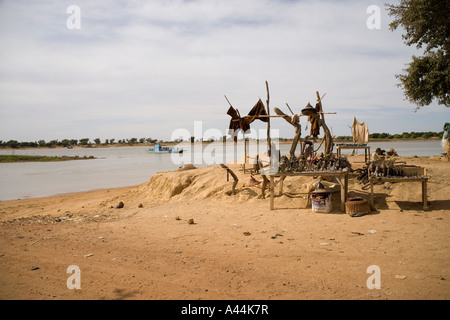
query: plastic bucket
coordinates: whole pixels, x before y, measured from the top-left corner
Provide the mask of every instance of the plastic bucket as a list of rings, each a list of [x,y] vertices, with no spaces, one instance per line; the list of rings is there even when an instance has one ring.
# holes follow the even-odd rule
[[[331,193],[327,192],[314,192],[311,194],[312,210],[313,212],[328,213],[332,211]]]

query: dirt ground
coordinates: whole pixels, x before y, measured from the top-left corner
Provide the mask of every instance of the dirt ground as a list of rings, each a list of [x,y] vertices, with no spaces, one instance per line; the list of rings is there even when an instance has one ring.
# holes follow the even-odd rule
[[[378,211],[361,217],[353,217],[339,211],[339,194],[333,194],[333,211],[329,213],[313,213],[304,194],[276,196],[274,210],[269,210],[269,199],[259,199],[261,188],[241,186],[250,177],[234,167],[240,178],[238,195],[230,195],[231,184],[224,170],[218,167],[159,174],[147,183],[134,187],[58,195],[51,197],[0,202],[0,299],[51,300],[110,300],[114,299],[153,300],[313,300],[362,300],[431,299],[446,300],[450,298],[450,162],[440,157],[401,158],[401,160],[427,168],[429,178],[428,189],[429,211],[422,210],[420,183],[387,183],[375,186],[375,200]],[[353,177],[349,183],[349,196],[360,196],[369,200],[369,195]],[[302,188],[303,178],[289,178],[284,182],[288,191]],[[375,283],[372,276],[378,276],[380,288],[370,289],[370,285]],[[361,161],[361,156],[348,157],[356,167]],[[82,287],[69,289],[68,278],[71,284],[79,283]],[[73,272],[70,266],[79,266],[79,274]],[[124,208],[115,208],[121,200]]]

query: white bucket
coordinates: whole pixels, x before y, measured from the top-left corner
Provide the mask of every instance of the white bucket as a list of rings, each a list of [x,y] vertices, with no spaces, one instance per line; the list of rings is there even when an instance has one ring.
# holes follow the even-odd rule
[[[312,193],[311,195],[312,209],[313,212],[326,213],[328,213],[332,211],[331,193]]]

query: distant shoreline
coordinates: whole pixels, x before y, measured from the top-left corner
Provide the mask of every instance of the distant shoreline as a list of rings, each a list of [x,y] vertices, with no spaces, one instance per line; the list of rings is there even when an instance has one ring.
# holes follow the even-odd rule
[[[96,158],[92,156],[90,157],[85,156],[83,157],[76,156],[72,157],[68,156],[49,156],[29,155],[0,155],[0,163],[6,163],[29,162],[56,162],[63,161],[82,160],[94,159]]]
[[[89,149],[106,148],[129,147],[150,147],[156,145],[152,143],[121,144],[115,143],[105,145],[103,144],[99,145],[83,146],[73,146],[72,149]],[[386,139],[376,138],[370,139],[368,144],[375,142],[395,142],[402,141],[400,142],[429,141],[439,141],[442,139],[438,137],[434,137],[426,138],[419,137],[415,138],[400,138]],[[34,150],[65,149],[70,149],[62,146],[56,146],[54,147],[19,147],[15,148],[7,147],[0,147],[0,150]],[[172,146],[175,145],[182,144],[186,145],[191,143],[187,141],[179,142],[169,141],[171,142],[162,142],[159,144]],[[333,142],[336,143],[346,143],[351,144],[354,142],[352,140],[342,139],[334,139]],[[201,142],[197,141],[192,144],[194,144],[202,143],[204,145],[208,145],[214,143],[220,144],[224,142],[216,141],[207,141]],[[279,144],[292,144],[292,140],[284,140],[279,141]],[[322,143],[322,138],[318,138],[314,143]],[[241,140],[238,140],[237,145],[241,144],[245,141]],[[265,140],[259,142],[260,144],[264,144],[268,142]],[[227,141],[224,143],[229,144],[233,143],[233,141]],[[258,141],[253,140],[248,141],[256,143]],[[302,141],[307,140],[311,141],[311,139],[304,139],[303,137]]]

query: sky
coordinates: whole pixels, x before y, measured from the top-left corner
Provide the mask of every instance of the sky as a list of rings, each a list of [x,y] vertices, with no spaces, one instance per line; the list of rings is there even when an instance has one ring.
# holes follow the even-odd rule
[[[353,118],[366,123],[371,133],[379,132],[398,133],[407,132],[442,131],[444,123],[450,121],[450,109],[435,103],[417,110],[417,106],[406,101],[395,75],[403,72],[412,55],[421,55],[417,48],[406,46],[402,39],[402,30],[390,31],[388,25],[392,19],[387,14],[383,1],[369,0],[328,1],[288,0],[206,0],[60,1],[43,1],[2,0],[0,6],[0,140],[36,141],[40,140],[96,138],[104,139],[149,138],[169,140],[181,129],[194,135],[195,123],[201,121],[203,133],[207,131],[227,134],[230,119],[226,97],[241,115],[246,115],[259,99],[266,100],[266,80],[269,85],[271,114],[275,106],[290,114],[286,104],[297,114],[309,103],[316,104],[316,90],[323,96],[323,110],[334,114],[326,115],[326,122],[333,135],[350,135]],[[278,130],[281,137],[292,138],[295,130],[282,119],[272,118],[271,127]],[[302,138],[309,134],[306,117],[301,117]],[[257,120],[250,126],[256,131],[265,129],[267,125]],[[380,7],[379,20],[367,9],[373,5]],[[378,21],[380,29],[367,27],[373,25]],[[78,11],[73,11],[71,5],[75,5]]]

